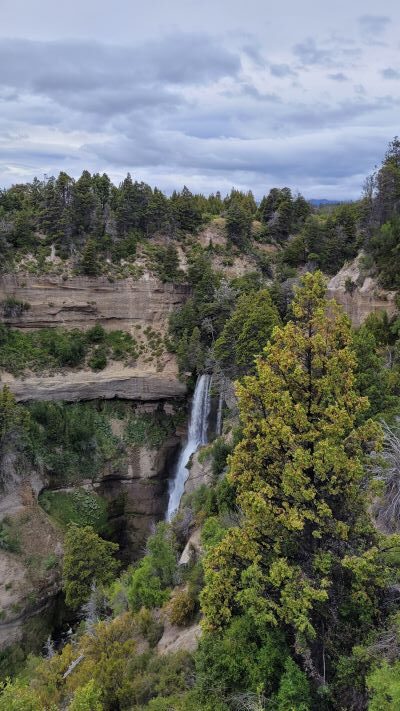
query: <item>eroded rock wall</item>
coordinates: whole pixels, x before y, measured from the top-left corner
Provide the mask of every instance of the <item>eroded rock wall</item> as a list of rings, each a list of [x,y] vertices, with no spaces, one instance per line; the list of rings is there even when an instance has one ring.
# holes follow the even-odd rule
[[[354,261],[344,266],[328,283],[328,296],[341,304],[355,327],[360,326],[371,313],[386,311],[391,318],[397,311],[395,299],[397,293],[393,291],[386,291],[379,287],[376,281],[370,277],[364,277],[362,271],[362,253]]]
[[[149,325],[153,327],[164,327],[169,314],[187,298],[188,288],[183,285],[164,284],[157,280],[146,275],[136,281],[131,278],[111,282],[107,277],[70,277],[64,280],[61,276],[33,276],[9,274],[0,277],[0,303],[10,296],[31,306],[18,317],[3,319],[14,327],[32,329],[59,326],[86,329],[99,322],[105,329],[123,329],[135,336],[135,325]]]

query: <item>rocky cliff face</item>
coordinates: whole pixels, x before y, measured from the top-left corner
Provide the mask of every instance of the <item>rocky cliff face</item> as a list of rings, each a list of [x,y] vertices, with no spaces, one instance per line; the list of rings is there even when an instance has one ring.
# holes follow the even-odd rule
[[[135,282],[132,278],[110,282],[107,277],[71,277],[65,280],[60,276],[24,276],[12,274],[0,276],[0,302],[10,297],[29,304],[30,308],[18,317],[5,319],[7,323],[18,328],[36,328],[60,326],[71,328],[86,329],[99,322],[105,329],[117,329],[126,330],[135,336],[135,325],[147,325],[164,329],[169,313],[184,301],[188,292],[187,287],[183,285],[164,284],[146,275]]]
[[[20,471],[21,462],[17,462],[12,455],[7,455],[0,463],[2,475],[2,486],[0,502],[0,525],[7,527],[9,537],[13,544],[8,551],[0,546],[0,648],[21,640],[26,620],[43,610],[61,588],[60,563],[62,552],[62,536],[59,530],[39,507],[36,497],[46,483],[37,471],[27,469]]]
[[[130,368],[115,363],[101,371],[96,373],[90,370],[69,371],[52,376],[31,376],[24,378],[15,378],[6,372],[2,374],[1,381],[9,386],[17,401],[21,402],[49,400],[75,402],[84,400],[117,398],[144,402],[156,401],[178,397],[184,395],[186,391],[186,385],[179,380],[173,363],[171,368],[165,367],[160,374],[154,369],[139,367]]]
[[[385,311],[392,317],[397,311],[395,300],[396,292],[386,291],[380,288],[374,279],[363,275],[361,266],[362,256],[361,254],[352,262],[344,266],[328,283],[328,296],[335,299],[338,303],[342,305],[355,327],[360,326],[371,313]]]
[[[176,433],[166,439],[162,445],[153,448],[145,447],[131,447],[124,463],[114,472],[111,466],[110,471],[104,473],[98,484],[98,492],[110,502],[111,520],[116,530],[120,532],[120,540],[126,560],[136,559],[142,552],[146,539],[156,523],[164,518],[167,504],[168,488],[168,480],[171,475],[181,441],[180,434]]]
[[[0,500],[0,526],[5,523],[19,545],[11,550],[5,550],[0,547],[0,649],[20,641],[25,635],[26,627],[36,616],[43,617],[44,611],[55,598],[61,589],[61,571],[63,531],[54,523],[38,504],[38,494],[49,486],[49,480],[28,466],[22,468],[10,453],[0,464],[3,473]],[[168,482],[181,441],[182,431],[176,431],[157,447],[134,446],[127,448],[126,455],[117,463],[111,462],[92,480],[83,480],[76,485],[99,494],[108,501],[111,528],[119,542],[122,555],[128,562],[141,555],[147,538],[156,522],[163,519],[167,502]],[[71,485],[58,491],[73,491]]]
[[[187,287],[164,284],[146,275],[137,281],[126,279],[112,283],[106,278],[71,277],[65,280],[58,276],[5,275],[0,278],[0,303],[10,297],[30,305],[19,317],[2,319],[14,328],[29,329],[59,326],[84,330],[99,322],[106,330],[120,329],[127,331],[138,340],[147,327],[161,335],[166,334],[169,314],[187,298]],[[21,639],[26,621],[47,605],[61,588],[60,566],[63,534],[42,510],[37,501],[38,493],[49,485],[45,477],[28,468],[21,470],[12,462],[12,452],[6,461],[0,463],[6,484],[0,494],[0,523],[6,521],[11,530],[18,530],[19,550],[12,551],[0,550],[0,647]],[[111,463],[92,480],[79,482],[79,486],[92,488],[108,500],[111,520],[127,558],[131,559],[140,554],[147,536],[155,522],[163,518],[166,504],[168,481],[182,432],[171,435],[160,447],[128,447],[122,462]],[[174,357],[166,353],[158,363],[143,355],[131,368],[114,361],[98,374],[88,369],[62,371],[58,374],[29,374],[25,377],[15,378],[8,373],[1,373],[1,381],[7,383],[18,401],[49,400],[74,401],[117,398],[131,400],[150,410],[156,407],[172,407],[165,402],[184,395],[187,387],[179,380]]]
[[[187,298],[188,288],[181,285],[163,284],[147,275],[136,281],[130,278],[112,283],[105,277],[72,277],[65,280],[59,276],[39,276],[3,275],[0,279],[0,303],[11,297],[30,306],[18,316],[3,317],[3,321],[15,328],[22,329],[33,329],[58,326],[86,330],[96,323],[100,324],[107,330],[119,329],[127,331],[139,342],[148,328],[162,336],[166,334],[169,314]],[[7,383],[18,401],[45,400],[58,400],[75,401],[99,398],[103,399],[120,398],[141,401],[153,401],[176,397],[184,394],[185,386],[178,378],[176,363],[172,355],[166,353],[156,360],[143,356],[131,367],[127,367],[116,361],[97,374],[90,370],[65,370],[58,375],[32,375],[22,378],[15,378],[4,372],[0,379]]]

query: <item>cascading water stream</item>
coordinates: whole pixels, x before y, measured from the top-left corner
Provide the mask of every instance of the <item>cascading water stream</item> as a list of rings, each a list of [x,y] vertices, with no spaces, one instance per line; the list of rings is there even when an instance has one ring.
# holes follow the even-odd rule
[[[174,476],[170,481],[168,506],[166,517],[167,521],[170,521],[179,506],[181,498],[184,492],[184,488],[189,472],[187,465],[192,454],[196,452],[199,446],[207,443],[207,437],[208,419],[210,411],[210,396],[211,376],[204,374],[198,377],[193,397],[188,433],[188,437],[187,442],[180,455],[177,464]]]

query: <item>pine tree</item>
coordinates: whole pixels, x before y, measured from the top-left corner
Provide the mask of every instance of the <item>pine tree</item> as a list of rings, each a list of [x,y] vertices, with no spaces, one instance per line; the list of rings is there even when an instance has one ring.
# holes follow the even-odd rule
[[[74,183],[72,190],[72,207],[71,211],[72,215],[74,233],[78,235],[87,234],[91,231],[92,219],[94,215],[96,204],[96,198],[93,190],[91,174],[87,170],[83,170],[81,177]]]
[[[99,272],[99,264],[97,258],[97,253],[96,244],[93,239],[89,239],[86,244],[82,253],[81,266],[82,273],[88,276],[96,276]]]
[[[250,236],[251,226],[251,216],[247,209],[240,204],[240,202],[232,201],[226,213],[226,226],[228,237],[236,246],[242,249],[245,247]]]

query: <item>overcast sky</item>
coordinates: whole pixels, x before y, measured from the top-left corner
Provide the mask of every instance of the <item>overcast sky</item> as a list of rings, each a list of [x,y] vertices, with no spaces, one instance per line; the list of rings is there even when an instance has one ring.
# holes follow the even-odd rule
[[[186,184],[193,190],[226,192],[233,186],[253,190],[258,198],[274,186],[289,186],[310,198],[358,198],[365,176],[379,163],[391,138],[400,133],[400,3],[394,0],[337,0],[329,3],[319,0],[112,0],[70,0],[64,3],[46,0],[0,0],[0,186],[66,171],[76,178],[84,168],[108,173],[118,183],[129,169],[133,177],[169,191]]]

